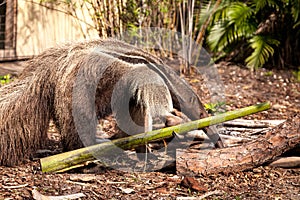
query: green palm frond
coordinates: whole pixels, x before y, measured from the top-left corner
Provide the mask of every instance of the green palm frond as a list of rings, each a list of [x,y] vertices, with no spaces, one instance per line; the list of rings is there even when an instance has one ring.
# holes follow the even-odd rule
[[[199,22],[198,26],[200,26],[204,24],[209,18],[211,14],[211,13],[213,10],[214,4],[210,2],[203,2],[201,6],[199,20]]]
[[[299,21],[295,24],[294,24],[293,28],[295,29],[296,27],[300,26],[300,21]]]
[[[246,21],[253,15],[254,11],[249,7],[245,4],[237,2],[237,3],[234,4],[230,6],[230,8],[228,10],[228,18],[232,21],[238,26],[242,24]]]
[[[300,0],[259,0],[237,1],[223,0],[222,4],[214,14],[212,19],[212,23],[208,30],[209,32],[206,38],[206,42],[212,51],[218,53],[215,55],[237,55],[232,53],[236,53],[239,48],[243,49],[239,52],[240,58],[244,59],[247,57],[245,61],[251,69],[256,69],[266,64],[272,57],[275,64],[282,67],[286,63],[295,63],[295,67],[299,65],[299,59],[296,52],[299,48],[300,20]],[[283,59],[288,59],[283,63],[278,61]],[[253,51],[249,57],[249,49]],[[275,49],[278,53],[274,53]]]
[[[198,25],[200,26],[206,22],[208,20],[212,13],[216,2],[214,1],[203,1],[201,5],[200,17],[199,18],[199,23]],[[220,5],[214,12],[212,18],[211,23],[217,22],[221,20],[226,18],[227,8],[231,5],[232,1],[233,0],[223,0]]]
[[[256,35],[250,39],[250,45],[253,50],[254,50],[252,54],[246,59],[247,66],[251,69],[256,69],[264,65],[264,64],[269,58],[271,56],[274,54],[274,46],[278,46],[280,42],[279,41],[267,36],[260,35]]]
[[[230,5],[227,5],[217,12],[216,15],[217,15],[224,19],[218,21],[214,23],[207,38],[207,42],[210,48],[214,51],[222,51],[228,45],[232,43],[244,39],[242,38],[247,38],[252,37],[256,29],[257,25],[251,19],[254,13],[252,9],[245,4],[241,3],[234,3]]]
[[[235,25],[236,38],[237,37],[247,37],[245,38],[252,36],[253,34],[256,30],[257,24],[252,22],[254,22],[254,20],[251,20],[254,15],[254,10],[249,7],[245,4],[241,3],[237,3],[233,5],[232,5],[228,11],[228,16],[230,21],[232,21]]]
[[[255,7],[256,11],[260,11],[266,8],[267,5],[267,7],[271,7],[278,8],[279,7],[278,2],[277,4],[276,0],[253,0],[253,6]]]
[[[229,44],[235,40],[235,33],[234,24],[233,24],[228,21],[225,22],[216,24],[213,26],[209,35],[207,38],[207,42],[212,51],[221,51]]]
[[[215,12],[213,17],[213,21],[216,22],[221,21],[226,19],[228,15],[227,12],[228,14],[228,10],[230,6],[231,5],[233,5],[231,4],[235,2],[227,1],[223,1],[216,11]]]
[[[300,13],[300,0],[293,0],[291,1],[292,7],[292,12],[291,10],[294,20],[295,24],[300,23],[299,19]]]

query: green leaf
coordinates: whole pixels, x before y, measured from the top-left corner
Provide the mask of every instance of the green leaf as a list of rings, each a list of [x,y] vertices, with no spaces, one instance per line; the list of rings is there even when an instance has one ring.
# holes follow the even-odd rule
[[[253,5],[255,6],[256,12],[263,11],[265,9],[267,8],[265,7],[270,7],[279,8],[279,6],[276,1],[277,0],[253,0]]]
[[[251,69],[256,69],[263,66],[265,63],[269,58],[271,56],[274,54],[274,46],[278,46],[280,43],[279,41],[270,37],[261,35],[257,35],[250,39],[250,45],[253,50],[254,50],[252,54],[246,59],[247,66]]]
[[[243,25],[243,23],[247,22],[250,17],[254,14],[254,11],[249,7],[245,4],[241,3],[235,3],[237,4],[233,4],[228,11],[228,16],[231,22],[232,20],[237,26],[242,25]]]
[[[207,42],[210,48],[214,51],[221,51],[231,42],[235,39],[234,32],[234,25],[229,23],[230,22],[222,22],[224,23],[219,23],[214,25],[212,28],[210,33],[207,39]]]
[[[212,50],[217,52],[224,51],[227,46],[233,43],[244,40],[246,38],[251,38],[256,30],[257,25],[253,19],[255,14],[253,9],[249,7],[245,4],[236,2],[226,6],[224,6],[222,11],[216,11],[216,15],[222,16],[223,19],[221,19],[214,23],[207,38],[207,42],[209,46]]]
[[[291,1],[292,7],[292,12],[291,10],[294,20],[295,24],[299,24],[300,23],[299,19],[300,11],[300,0],[293,0]]]
[[[8,75],[0,76],[0,84],[3,85],[8,83],[11,82],[12,78],[11,80],[11,75],[10,74],[6,74]]]

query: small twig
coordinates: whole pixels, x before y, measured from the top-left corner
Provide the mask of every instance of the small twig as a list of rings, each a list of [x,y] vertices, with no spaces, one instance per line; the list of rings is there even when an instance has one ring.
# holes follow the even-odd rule
[[[198,200],[199,200],[203,199],[212,195],[222,195],[223,193],[224,192],[220,190],[216,190],[214,191],[208,192],[198,197]]]
[[[67,184],[68,183],[84,186],[90,186],[92,185],[88,183],[84,183],[75,181],[66,180]]]
[[[18,185],[11,186],[7,186],[3,185],[3,188],[8,189],[15,189],[22,188],[28,186],[27,182],[26,184]]]
[[[188,132],[187,136],[189,137],[205,140],[209,140],[208,136],[202,131],[200,130],[195,130],[197,131],[192,131]],[[251,140],[248,138],[240,137],[227,135],[221,134],[218,135],[222,138],[221,139],[225,140],[229,140],[237,142],[245,142]]]
[[[128,182],[119,182],[107,181],[106,184],[126,184]]]
[[[1,6],[5,4],[6,4],[6,0],[4,1],[0,4],[0,6]]]
[[[237,127],[227,127],[226,125],[226,131],[235,131],[243,133],[244,132],[249,132],[258,131],[262,131],[266,129],[267,128],[254,128],[256,127],[251,128]]]
[[[33,191],[32,189],[32,194],[34,199],[39,200],[56,200],[73,199],[78,199],[84,197],[86,197],[86,195],[82,193],[70,194],[71,195],[55,196],[49,196],[43,195],[35,189]]]
[[[224,126],[233,126],[237,127],[252,128],[264,128],[273,127],[280,124],[284,122],[286,120],[258,120],[260,121],[250,120],[237,119],[235,120],[228,121],[223,123]]]
[[[277,167],[288,168],[299,167],[300,165],[300,157],[298,156],[294,156],[290,157],[280,157],[278,158],[274,161],[269,164],[269,166]]]
[[[199,200],[204,199],[212,195],[222,195],[223,193],[223,191],[217,190],[209,192],[208,192],[198,197],[177,197],[176,200]]]

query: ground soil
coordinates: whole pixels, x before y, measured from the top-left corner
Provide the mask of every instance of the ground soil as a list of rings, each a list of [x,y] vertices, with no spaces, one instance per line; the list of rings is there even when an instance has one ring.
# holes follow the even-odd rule
[[[179,176],[174,171],[160,172],[131,173],[104,168],[99,168],[95,171],[87,170],[80,170],[61,174],[41,173],[38,161],[28,161],[26,164],[15,167],[6,167],[0,166],[0,199],[33,199],[32,191],[37,191],[42,194],[48,196],[57,196],[78,193],[82,193],[87,196],[80,199],[174,199],[182,197],[197,197],[207,194],[211,194],[205,199],[300,199],[300,168],[289,169],[277,168],[272,168],[268,166],[261,166],[251,170],[243,172],[228,174],[216,174],[191,178]],[[291,71],[280,71],[274,70],[270,71],[263,69],[252,72],[245,68],[227,63],[221,63],[217,65],[218,71],[222,81],[225,96],[226,110],[231,110],[247,106],[261,102],[268,101],[272,102],[272,109],[246,117],[248,119],[286,119],[296,113],[300,113],[300,83],[295,80]],[[186,78],[201,97],[204,103],[210,102],[207,89],[203,84],[202,78],[196,74],[193,74]],[[0,63],[0,75],[8,72],[13,73],[19,73],[20,67],[14,68],[14,64],[7,64],[5,68]]]

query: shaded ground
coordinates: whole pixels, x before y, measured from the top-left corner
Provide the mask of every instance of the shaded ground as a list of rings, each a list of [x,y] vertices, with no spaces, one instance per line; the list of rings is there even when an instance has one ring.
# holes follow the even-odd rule
[[[300,168],[292,169],[271,168],[267,166],[262,166],[249,171],[225,175],[221,174],[212,175],[207,177],[197,177],[198,187],[190,190],[186,185],[181,184],[184,177],[178,176],[173,173],[154,172],[140,173],[128,173],[114,170],[104,169],[98,169],[92,174],[90,169],[87,175],[84,171],[80,173],[48,174],[44,174],[40,172],[38,162],[31,161],[24,165],[13,168],[4,167],[0,166],[0,199],[32,199],[32,191],[34,188],[41,193],[45,195],[62,195],[78,193],[80,192],[85,194],[87,199],[176,199],[176,197],[195,197],[200,196],[209,192],[215,192],[220,194],[211,195],[206,199],[300,199]],[[270,101],[273,105],[272,109],[247,117],[253,119],[285,119],[294,114],[300,112],[300,84],[295,81],[290,71],[274,71],[270,72],[262,69],[252,73],[246,69],[241,68],[224,63],[218,65],[218,70],[224,85],[224,91],[226,98],[226,109],[231,110],[255,104],[259,102]],[[187,79],[198,92],[205,103],[209,102],[207,89],[203,85],[199,76],[193,75]]]

